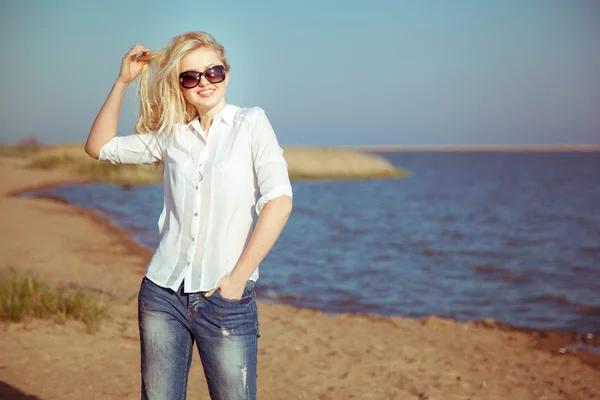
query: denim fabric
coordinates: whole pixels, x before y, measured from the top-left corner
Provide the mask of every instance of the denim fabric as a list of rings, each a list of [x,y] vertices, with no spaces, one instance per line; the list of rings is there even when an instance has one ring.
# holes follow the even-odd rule
[[[183,284],[178,291],[160,287],[144,276],[138,299],[138,318],[141,342],[142,400],[186,399],[186,389],[194,342],[197,346],[212,400],[247,400],[256,398],[256,380],[258,319],[253,280],[247,283],[241,300],[224,299],[218,291],[207,298],[205,292],[183,293]]]

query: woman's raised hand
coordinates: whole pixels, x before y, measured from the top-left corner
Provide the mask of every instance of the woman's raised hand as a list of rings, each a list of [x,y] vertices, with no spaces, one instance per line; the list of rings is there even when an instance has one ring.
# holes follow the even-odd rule
[[[147,58],[141,59],[137,59],[139,54],[145,55],[149,53],[148,49],[142,45],[136,44],[123,57],[119,76],[117,80],[125,84],[128,84],[136,78],[140,73],[145,63],[148,62]]]

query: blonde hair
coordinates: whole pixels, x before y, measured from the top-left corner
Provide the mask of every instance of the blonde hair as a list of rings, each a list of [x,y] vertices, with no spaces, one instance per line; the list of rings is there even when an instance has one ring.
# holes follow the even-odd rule
[[[217,42],[214,37],[205,32],[188,32],[174,37],[166,48],[150,53],[150,60],[144,66],[140,74],[138,84],[138,92],[140,99],[140,116],[135,126],[135,131],[139,133],[158,132],[172,132],[176,123],[187,123],[198,116],[197,109],[186,101],[179,87],[180,61],[188,53],[199,48],[209,48],[218,52],[221,60],[227,72],[231,69],[226,59],[224,47]]]

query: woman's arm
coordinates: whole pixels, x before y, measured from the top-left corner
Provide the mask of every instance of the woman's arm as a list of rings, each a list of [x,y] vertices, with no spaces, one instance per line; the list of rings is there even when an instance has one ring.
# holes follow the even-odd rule
[[[114,84],[110,93],[98,114],[90,130],[85,146],[86,153],[95,159],[99,158],[100,148],[109,141],[116,136],[118,125],[118,120],[122,103],[127,86],[127,84],[117,79]]]
[[[264,259],[272,248],[280,235],[292,211],[292,198],[284,195],[276,198],[268,202],[264,207],[259,217],[253,233],[246,247],[233,270],[225,279],[230,280],[221,286],[222,295],[227,298],[235,299],[241,297],[247,281],[257,267]]]
[[[135,45],[123,58],[119,75],[113,86],[111,91],[105,102],[99,112],[90,130],[85,146],[86,153],[92,157],[98,160],[101,147],[116,136],[120,111],[125,92],[129,83],[139,75],[145,62],[137,60],[137,55],[141,53],[145,54],[150,51],[143,46],[139,45]]]

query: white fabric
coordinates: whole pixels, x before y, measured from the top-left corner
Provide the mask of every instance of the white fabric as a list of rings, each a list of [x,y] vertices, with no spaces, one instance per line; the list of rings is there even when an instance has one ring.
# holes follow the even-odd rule
[[[177,290],[185,278],[185,292],[207,291],[214,288],[218,280],[233,269],[247,244],[254,228],[254,219],[268,201],[283,195],[293,197],[285,158],[269,120],[261,108],[241,108],[227,104],[214,119],[207,135],[203,132],[197,118],[188,124],[178,124],[172,134],[150,133],[115,137],[103,146],[99,155],[99,160],[127,164],[149,164],[163,161],[165,166],[164,177],[164,206],[158,222],[160,241],[146,271],[146,276],[157,285]],[[258,280],[258,267],[249,279]]]

